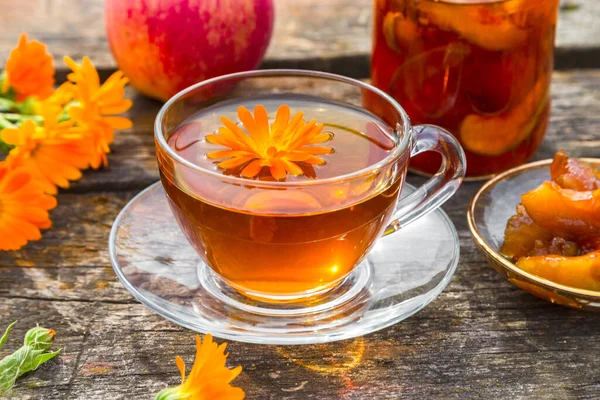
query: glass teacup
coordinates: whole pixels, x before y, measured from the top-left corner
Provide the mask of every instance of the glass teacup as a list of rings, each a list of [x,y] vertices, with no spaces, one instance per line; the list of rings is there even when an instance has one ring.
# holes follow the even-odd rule
[[[443,129],[429,125],[412,126],[404,110],[387,94],[363,82],[327,73],[290,70],[262,70],[223,76],[199,83],[179,93],[166,103],[157,116],[155,128],[157,155],[162,183],[175,218],[188,240],[203,260],[201,271],[212,274],[222,289],[267,303],[306,302],[335,291],[351,279],[356,268],[380,236],[390,234],[435,209],[456,192],[465,174],[465,156],[458,142]],[[399,200],[411,156],[430,150],[440,153],[445,162],[439,172],[412,194]],[[312,119],[323,125],[319,135],[291,151],[290,141],[283,147],[285,129],[297,122],[308,128]],[[242,143],[252,136],[256,154],[263,154],[264,159],[234,149],[232,131]],[[385,104],[385,112],[378,115],[370,111],[369,103],[376,98],[379,111]],[[263,139],[254,137],[260,119],[266,128]],[[301,150],[312,152],[311,158],[301,154]],[[260,139],[270,147],[261,149]]]

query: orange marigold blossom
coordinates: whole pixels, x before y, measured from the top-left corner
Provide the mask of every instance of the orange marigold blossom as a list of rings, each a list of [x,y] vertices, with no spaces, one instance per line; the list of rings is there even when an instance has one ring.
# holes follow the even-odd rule
[[[124,98],[125,92],[124,87],[128,82],[128,78],[124,77],[122,71],[114,72],[101,86],[98,73],[88,57],[83,57],[82,65],[78,64],[69,57],[64,57],[65,62],[73,72],[66,77],[75,85],[74,92],[74,99],[80,103],[68,108],[69,115],[75,120],[87,124],[97,124],[104,128],[109,127],[115,129],[126,129],[132,126],[132,121],[124,117],[114,116],[128,110],[132,105],[132,101]]]
[[[97,71],[89,59],[84,57],[80,66],[69,57],[65,57],[65,64],[74,71],[68,75],[75,104],[67,107],[69,116],[74,120],[79,127],[85,127],[84,131],[91,141],[91,153],[90,166],[95,169],[108,164],[108,160],[106,154],[110,152],[109,145],[114,141],[114,129],[126,129],[131,127],[132,123],[129,119],[114,115],[127,111],[132,105],[132,101],[124,98],[125,93],[124,88],[128,81],[121,71],[114,72],[101,86]]]
[[[16,166],[28,167],[35,179],[41,183],[46,193],[57,194],[57,186],[64,188],[69,188],[69,181],[80,179],[82,175],[80,169],[87,168],[90,158],[90,143],[79,129],[73,127],[73,121],[57,122],[57,116],[48,116],[44,118],[44,127],[39,127],[29,120],[25,121],[17,128],[4,128],[1,133],[2,140],[8,144],[16,146],[8,153],[7,161]]]
[[[208,143],[220,144],[231,149],[207,153],[208,158],[217,159],[228,159],[217,164],[221,169],[229,169],[243,166],[240,175],[249,178],[257,176],[264,167],[268,167],[272,176],[279,181],[286,178],[287,173],[297,176],[303,175],[303,171],[296,162],[301,162],[317,165],[324,164],[324,159],[315,156],[331,153],[331,148],[311,145],[328,141],[332,137],[327,133],[322,133],[324,125],[318,124],[313,120],[307,123],[303,119],[303,112],[298,112],[290,119],[290,108],[286,105],[282,105],[278,108],[274,122],[270,123],[265,106],[257,105],[254,110],[254,117],[249,110],[242,106],[237,109],[238,117],[246,129],[247,133],[235,123],[226,117],[220,117],[224,126],[219,128],[217,132],[206,136]]]
[[[65,82],[55,90],[51,95],[44,99],[34,103],[34,110],[35,114],[40,115],[48,114],[49,113],[57,115],[61,114],[64,110],[64,108],[73,98],[74,86],[69,82]]]
[[[16,93],[17,100],[21,101],[30,96],[34,96],[43,99],[52,94],[54,82],[54,71],[52,56],[46,52],[46,45],[34,40],[28,42],[26,34],[22,33],[20,37],[17,47],[11,51],[5,66],[5,78],[3,88],[4,93],[11,87]]]
[[[52,196],[45,194],[43,185],[35,179],[28,167],[15,167],[8,161],[1,161],[0,166],[0,250],[5,251],[19,249],[31,240],[39,240],[41,236],[40,229],[46,229],[51,226],[48,211],[56,206],[56,199]]]
[[[228,355],[225,351],[227,343],[219,345],[212,341],[212,334],[206,334],[203,341],[196,334],[196,352],[194,364],[186,380],[185,363],[180,357],[176,356],[176,363],[182,378],[182,383],[178,386],[162,390],[156,395],[155,400],[239,400],[244,399],[246,393],[240,388],[229,385],[242,371],[241,365],[233,369],[228,369],[225,364]]]
[[[108,164],[108,159],[107,154],[110,153],[110,149],[109,145],[114,141],[114,130],[110,129],[101,129],[101,128],[91,126],[85,133],[90,140],[91,145],[90,149],[91,153],[90,162],[90,168],[97,169],[101,166],[106,167]]]

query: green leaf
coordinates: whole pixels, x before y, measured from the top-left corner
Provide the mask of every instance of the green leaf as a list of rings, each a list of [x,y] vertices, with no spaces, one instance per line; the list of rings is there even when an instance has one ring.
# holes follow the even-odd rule
[[[54,335],[54,331],[40,327],[36,327],[29,330],[25,336],[24,345],[13,353],[0,360],[0,396],[8,392],[12,388],[19,377],[27,372],[34,370],[44,363],[58,355],[61,350],[45,353],[52,343]],[[8,332],[15,323],[13,323],[7,329]],[[2,340],[6,340],[7,333],[5,333]]]
[[[56,356],[60,353],[62,349],[60,349],[54,352],[41,354],[34,358],[34,360],[28,365],[24,365],[21,369],[21,374],[37,369],[40,365],[50,360]]]
[[[17,322],[18,321],[15,321],[8,325],[3,335],[0,339],[0,349],[2,346],[6,341],[10,332],[13,327]]]

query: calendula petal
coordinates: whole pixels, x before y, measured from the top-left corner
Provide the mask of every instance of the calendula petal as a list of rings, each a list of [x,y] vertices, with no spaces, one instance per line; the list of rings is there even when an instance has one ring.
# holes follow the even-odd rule
[[[282,160],[277,159],[273,159],[272,158],[271,163],[270,171],[273,177],[278,180],[283,180],[286,176],[286,172],[285,165]]]
[[[104,105],[100,108],[100,112],[105,115],[110,114],[119,114],[124,112],[128,110],[132,107],[133,103],[130,99],[124,99],[117,102],[108,105]]]
[[[6,215],[3,219],[2,223],[9,227],[10,230],[19,234],[26,238],[28,240],[39,240],[41,237],[41,233],[38,227],[26,220],[17,218],[11,215]]]
[[[265,142],[269,140],[270,136],[270,130],[267,110],[261,105],[257,105],[254,110],[255,127],[257,139],[254,140],[257,142]]]
[[[240,120],[243,124],[253,140],[257,143],[261,142],[259,132],[258,134],[256,123],[251,113],[246,107],[240,106],[238,109],[238,116]]]
[[[117,129],[127,129],[132,127],[132,121],[128,119],[123,117],[113,116],[105,116],[107,117],[103,117],[103,120],[109,124],[112,128]]]
[[[310,122],[301,128],[298,129],[292,139],[288,147],[291,149],[294,149],[299,146],[304,144],[304,139],[308,138],[309,134],[316,125],[316,120],[311,120]]]
[[[304,161],[312,156],[311,155],[311,154],[305,152],[297,151],[287,153],[285,158],[291,161]]]
[[[250,178],[256,176],[260,171],[263,167],[261,164],[261,160],[254,160],[248,164],[241,172],[240,174],[241,176]]]
[[[316,146],[304,146],[299,149],[299,150],[310,154],[319,155],[330,154],[332,151],[332,149],[328,147]]]
[[[284,130],[281,140],[282,144],[286,146],[289,144],[295,135],[297,130],[301,128],[304,124],[303,119],[302,121],[303,116],[303,112],[297,112],[294,116],[288,125]]]
[[[255,148],[255,143],[252,138],[247,135],[239,126],[232,121],[225,117],[221,117],[221,121],[230,132],[236,137],[238,141],[242,143],[246,146],[244,149],[252,152]],[[224,128],[219,128],[219,133],[222,129]]]
[[[324,128],[324,124],[315,124],[315,125],[310,131],[306,133],[305,138],[306,142],[308,142],[312,141],[312,139],[320,134]]]
[[[251,160],[256,157],[253,155],[250,156],[242,156],[233,158],[229,160],[224,161],[218,164],[217,163],[218,167],[225,169],[234,168],[239,166]]]
[[[8,251],[17,250],[21,248],[26,244],[28,240],[21,234],[10,229],[9,226],[4,224],[2,219],[0,219],[0,251]]]
[[[289,106],[285,105],[281,105],[278,109],[276,114],[276,118],[271,127],[271,136],[275,138],[280,137],[283,133],[288,123],[290,116],[290,110]]]
[[[1,137],[4,142],[11,145],[17,145],[20,141],[20,137],[19,132],[17,129],[11,128],[4,128],[1,133]]]
[[[177,356],[176,357],[176,364],[179,370],[181,376],[182,384],[185,380],[185,375],[186,377],[185,370],[185,363],[181,357]]]
[[[313,156],[305,160],[304,161],[304,162],[315,165],[320,165],[324,163],[325,162],[323,159],[316,157]]]
[[[283,162],[286,170],[288,172],[295,176],[299,176],[303,174],[302,170],[299,166],[292,162],[285,159],[280,160]]]
[[[237,149],[237,141],[233,141],[228,139],[221,135],[212,134],[205,136],[205,140],[210,143],[215,144],[220,144],[224,146],[229,147],[233,149]]]
[[[316,135],[311,139],[311,140],[306,143],[309,144],[316,144],[325,142],[330,140],[331,139],[331,135],[327,133],[321,133]]]
[[[221,150],[219,151],[211,152],[207,154],[207,157],[212,159],[227,158],[252,155],[251,154],[243,151],[235,150]]]
[[[240,141],[238,136],[235,134],[229,129],[225,127],[220,127],[217,132],[221,136],[226,139],[229,143],[231,143],[230,147],[234,150],[239,150],[243,151],[248,149],[247,148],[242,141]]]

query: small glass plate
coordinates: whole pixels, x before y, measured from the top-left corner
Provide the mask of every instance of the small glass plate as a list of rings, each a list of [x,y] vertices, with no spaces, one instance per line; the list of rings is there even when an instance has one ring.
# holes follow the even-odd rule
[[[255,306],[250,299],[226,298],[217,295],[215,276],[206,268],[181,232],[169,208],[161,185],[157,182],[139,194],[121,211],[112,228],[109,240],[109,248],[112,265],[121,282],[139,301],[158,314],[186,328],[231,340],[265,344],[302,344],[321,343],[357,337],[392,325],[414,314],[438,296],[449,282],[456,269],[459,257],[459,244],[456,230],[447,215],[439,209],[395,233],[379,239],[364,261],[354,271],[351,278],[362,282],[359,290],[349,296],[343,294],[344,301],[333,301],[303,310],[294,309],[289,312],[269,313]],[[403,196],[415,190],[409,185],[405,185]]]
[[[516,213],[516,207],[520,201],[521,195],[539,186],[543,182],[551,179],[549,167],[552,161],[548,159],[523,165],[500,174],[485,184],[477,193],[472,200],[468,211],[468,223],[475,242],[492,267],[517,286],[526,291],[551,302],[575,308],[600,311],[600,292],[580,289],[561,285],[521,270],[513,263],[500,254],[499,249],[503,243],[505,230],[508,219]],[[581,159],[581,161],[591,164],[600,165],[600,159]]]

